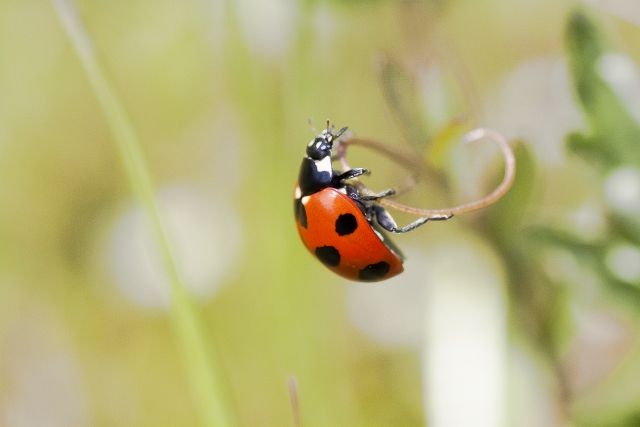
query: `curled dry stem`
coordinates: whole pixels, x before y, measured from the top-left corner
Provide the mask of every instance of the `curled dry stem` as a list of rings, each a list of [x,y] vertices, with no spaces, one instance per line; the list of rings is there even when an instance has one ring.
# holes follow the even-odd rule
[[[511,186],[515,177],[515,158],[513,152],[505,138],[497,132],[486,128],[478,128],[466,134],[462,139],[465,144],[477,141],[486,137],[492,139],[500,148],[505,161],[505,174],[501,183],[494,191],[484,198],[465,204],[443,209],[422,209],[401,204],[395,201],[383,198],[378,201],[382,205],[406,213],[424,217],[428,217],[436,215],[458,214],[477,210],[492,204],[502,197]],[[419,156],[412,155],[396,151],[381,143],[372,140],[354,137],[349,137],[341,140],[337,152],[337,156],[344,170],[352,170],[346,159],[346,151],[349,146],[360,146],[377,152],[408,169],[417,177],[425,174],[423,170],[424,165]],[[363,195],[374,195],[377,194],[358,181],[358,186]],[[405,191],[408,184],[400,188],[398,192]]]

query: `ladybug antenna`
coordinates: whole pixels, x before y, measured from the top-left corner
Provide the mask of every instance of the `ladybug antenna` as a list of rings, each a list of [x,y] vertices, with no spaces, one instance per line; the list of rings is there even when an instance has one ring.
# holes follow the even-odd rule
[[[327,118],[327,124],[326,135],[332,135],[334,130],[335,130],[335,125],[333,125],[329,126],[329,121]]]
[[[310,117],[308,120],[308,123],[311,129],[317,138],[319,136],[317,132],[317,131],[313,125],[312,119]]]
[[[339,131],[338,131],[334,137],[334,139],[337,139],[349,128],[346,126]]]

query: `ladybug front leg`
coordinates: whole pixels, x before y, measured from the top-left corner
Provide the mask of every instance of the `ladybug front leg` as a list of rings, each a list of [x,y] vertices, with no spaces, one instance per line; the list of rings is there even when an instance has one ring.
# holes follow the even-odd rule
[[[453,214],[428,217],[423,217],[400,229],[398,229],[396,224],[390,213],[382,207],[378,205],[373,205],[372,208],[375,213],[378,224],[387,231],[397,234],[405,233],[413,230],[430,220],[447,220],[454,216]]]
[[[356,169],[352,169],[334,177],[335,182],[340,182],[354,178],[369,173],[368,169],[362,168],[354,168]]]

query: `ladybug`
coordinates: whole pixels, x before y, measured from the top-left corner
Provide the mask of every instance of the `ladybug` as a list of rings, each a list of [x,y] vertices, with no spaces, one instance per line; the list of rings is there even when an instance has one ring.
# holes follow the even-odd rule
[[[393,195],[395,191],[391,189],[372,196],[361,194],[356,186],[348,183],[349,180],[368,173],[363,167],[341,172],[333,168],[332,161],[333,144],[348,128],[344,127],[334,135],[335,126],[328,127],[315,137],[307,146],[294,190],[294,210],[297,229],[304,244],[311,253],[328,268],[342,277],[355,281],[374,282],[388,279],[402,273],[404,256],[395,244],[387,237],[386,232],[399,234],[411,231],[430,220],[448,220],[452,215],[421,218],[402,228],[398,229],[394,219],[377,201],[382,198]]]

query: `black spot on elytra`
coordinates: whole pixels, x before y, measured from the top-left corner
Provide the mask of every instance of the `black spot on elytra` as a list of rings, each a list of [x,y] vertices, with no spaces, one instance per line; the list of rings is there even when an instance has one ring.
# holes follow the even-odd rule
[[[331,246],[323,246],[315,248],[315,254],[318,259],[324,264],[328,266],[334,267],[339,265],[340,261],[340,253],[335,247]]]
[[[302,204],[301,199],[296,199],[294,202],[294,213],[296,220],[300,223],[302,227],[306,228],[308,227],[307,220],[306,210],[304,204]]]
[[[339,236],[343,236],[348,235],[352,233],[356,230],[358,225],[355,216],[349,213],[345,214],[341,214],[337,219],[335,223],[335,228],[336,232]]]
[[[380,279],[384,277],[388,272],[391,266],[386,262],[382,261],[377,263],[368,265],[364,268],[360,270],[359,275],[359,279],[363,281],[375,281]]]

